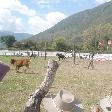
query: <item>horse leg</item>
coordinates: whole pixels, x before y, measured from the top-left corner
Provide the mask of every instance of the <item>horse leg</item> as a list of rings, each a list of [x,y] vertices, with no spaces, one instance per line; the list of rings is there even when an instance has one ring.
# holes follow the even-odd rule
[[[59,60],[60,62],[60,58],[59,56]]]
[[[26,68],[29,69],[29,65],[26,65]],[[24,72],[26,73],[27,70],[25,68]]]
[[[21,67],[17,66],[16,67],[16,72],[19,72],[19,68]]]
[[[18,70],[18,66],[17,65],[15,69],[17,73]]]

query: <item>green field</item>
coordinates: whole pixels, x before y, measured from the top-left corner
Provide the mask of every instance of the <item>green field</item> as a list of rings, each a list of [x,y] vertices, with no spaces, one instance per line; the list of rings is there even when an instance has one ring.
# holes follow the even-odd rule
[[[77,98],[81,101],[85,109],[85,112],[90,112],[90,107],[98,102],[101,97],[102,99],[105,95],[109,95],[112,84],[112,62],[95,62],[95,69],[93,70],[89,70],[87,69],[88,61],[86,60],[81,60],[77,59],[75,66],[73,63],[73,59],[68,59],[60,62],[60,65],[57,71],[55,79],[51,89],[50,90],[51,93],[56,94],[59,90],[64,88],[72,92],[75,96]],[[30,70],[28,70],[26,75],[24,72],[25,67],[20,69],[20,73],[16,73],[13,66],[11,65],[10,65],[10,59],[13,57],[0,57],[0,61],[6,62],[11,68],[11,69],[0,83],[0,112],[23,112],[25,104],[30,94],[36,90],[39,86],[43,80],[46,72],[48,59],[46,61],[42,58],[32,59],[30,67]],[[56,59],[58,58],[53,58]],[[43,108],[42,111],[43,112]]]

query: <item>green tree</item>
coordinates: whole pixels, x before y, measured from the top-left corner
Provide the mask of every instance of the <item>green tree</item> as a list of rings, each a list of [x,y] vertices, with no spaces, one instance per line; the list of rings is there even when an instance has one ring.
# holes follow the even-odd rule
[[[109,47],[107,41],[108,43],[108,40],[112,38],[112,25],[109,23],[105,24],[101,24],[92,26],[83,32],[83,40],[84,44],[86,44],[85,48],[86,46],[86,49],[88,45],[89,47],[88,46],[89,50],[98,51],[103,51],[101,52],[108,51],[109,51]],[[104,40],[105,44],[103,48],[98,48],[98,42],[102,40]]]
[[[63,37],[56,37],[52,45],[53,45],[54,49],[60,51],[66,51],[70,49],[70,47],[67,43],[66,39]]]
[[[24,42],[24,45],[25,49],[34,49],[36,45],[36,43],[31,40],[28,40]]]
[[[0,38],[0,42],[5,44],[6,46],[6,47],[10,48],[8,47],[12,47],[13,43],[16,41],[14,36],[10,35],[6,35],[8,36],[1,36]]]
[[[18,42],[18,41],[14,43],[13,46],[15,48],[20,49],[24,49],[25,47],[25,43],[23,42]]]

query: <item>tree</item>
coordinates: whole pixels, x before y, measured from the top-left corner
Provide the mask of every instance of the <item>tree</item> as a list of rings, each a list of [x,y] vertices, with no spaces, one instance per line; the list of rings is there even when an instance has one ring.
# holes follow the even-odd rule
[[[14,36],[10,35],[6,35],[8,36],[1,36],[0,38],[0,42],[5,44],[6,46],[6,47],[10,48],[8,47],[12,47],[13,43],[16,41]]]
[[[66,39],[63,37],[56,37],[52,45],[53,45],[54,49],[58,50],[59,51],[66,51],[70,49],[70,47],[67,43]]]
[[[112,38],[112,25],[109,23],[105,24],[101,24],[92,26],[83,32],[83,39],[84,45],[87,49],[87,46],[89,46],[89,50],[98,51],[99,50],[100,51],[104,51],[102,52],[107,51],[108,51],[108,40]],[[105,46],[101,48],[98,48],[98,42],[103,40],[105,42]]]
[[[24,42],[24,47],[27,49],[34,49],[36,45],[36,43],[31,40],[28,40]]]
[[[14,48],[23,49],[25,48],[25,46],[24,42],[18,42],[18,41],[14,43],[13,46]]]

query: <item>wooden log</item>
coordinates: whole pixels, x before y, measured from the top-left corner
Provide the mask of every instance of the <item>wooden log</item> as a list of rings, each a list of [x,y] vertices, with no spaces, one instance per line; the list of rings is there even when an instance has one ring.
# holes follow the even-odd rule
[[[30,97],[27,102],[25,108],[24,112],[40,112],[40,107],[42,99],[43,99],[48,92],[50,88],[51,87],[54,80],[55,75],[57,70],[59,66],[57,62],[58,61],[50,60],[48,62],[48,66],[47,73],[45,75],[44,81],[42,82],[39,88],[40,89],[38,89],[31,95],[30,96]]]

